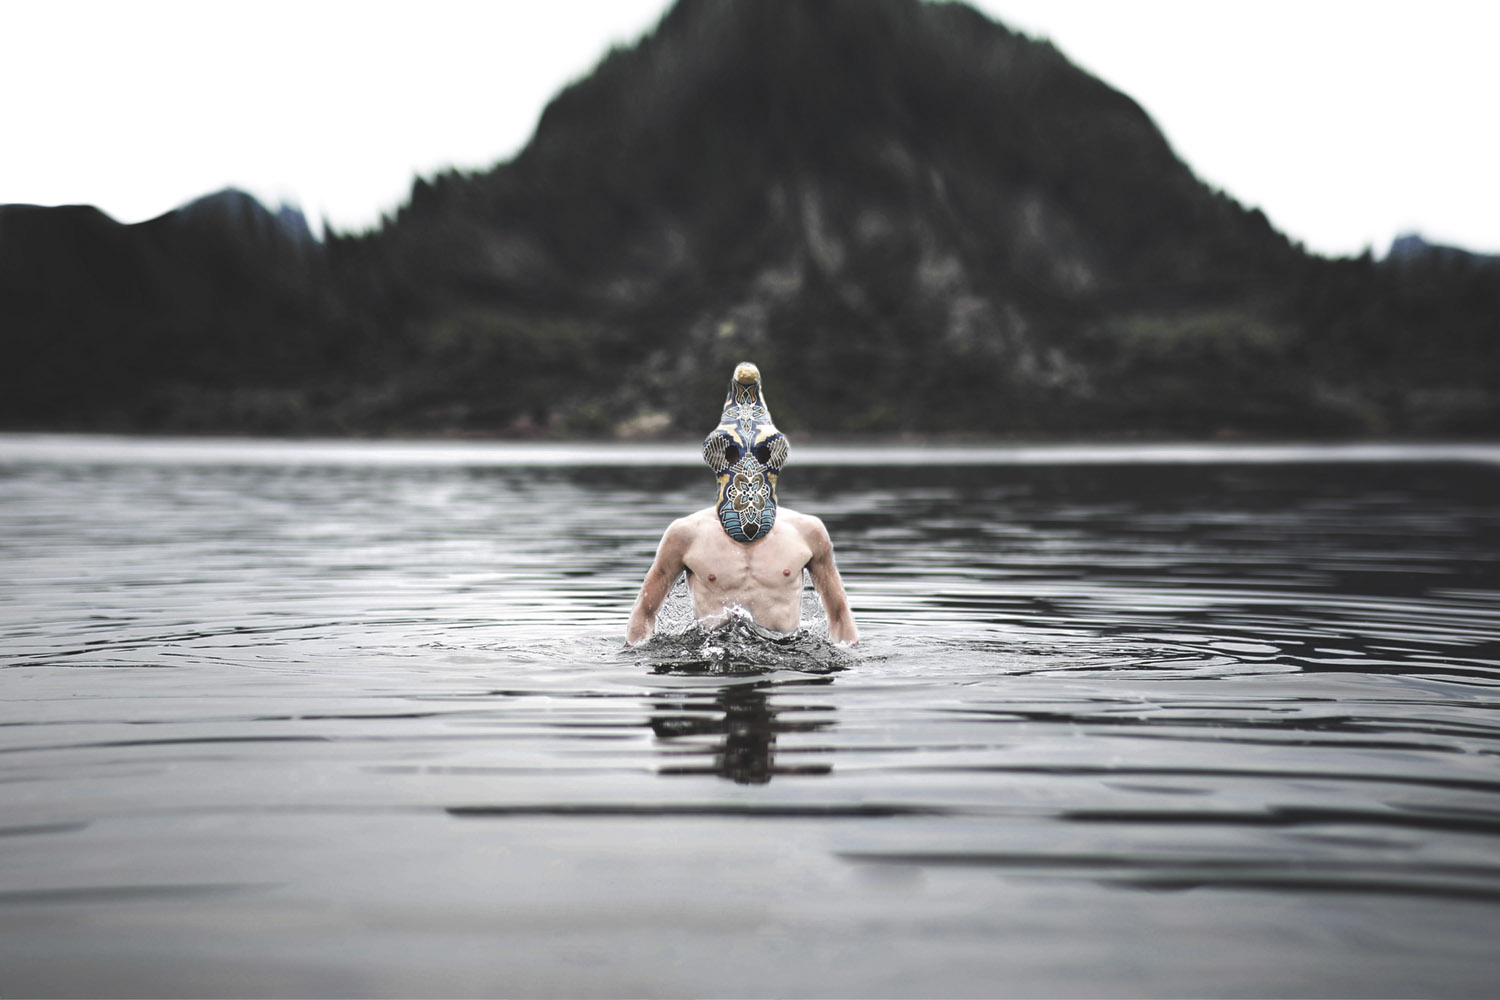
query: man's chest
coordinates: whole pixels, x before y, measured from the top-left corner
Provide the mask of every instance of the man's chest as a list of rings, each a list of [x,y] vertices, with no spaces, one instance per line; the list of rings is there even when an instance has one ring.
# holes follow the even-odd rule
[[[800,586],[802,570],[812,555],[805,545],[797,544],[795,539],[779,540],[771,536],[762,542],[745,545],[725,538],[691,548],[685,560],[686,567],[696,576],[695,582],[721,592],[752,588],[778,589],[794,583]]]

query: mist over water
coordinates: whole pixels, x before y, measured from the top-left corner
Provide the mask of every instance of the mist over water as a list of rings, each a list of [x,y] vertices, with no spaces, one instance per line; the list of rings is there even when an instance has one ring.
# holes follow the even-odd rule
[[[631,601],[667,522],[712,500],[712,482],[693,449],[537,449],[246,442],[236,445],[0,437],[0,927],[6,990],[24,994],[283,995],[1486,995],[1500,973],[1500,724],[1500,450],[1349,449],[969,452],[800,449],[781,482],[782,501],[827,523],[864,641],[853,649],[829,645],[810,591],[798,633],[769,633],[740,618],[708,629],[679,614],[641,647],[622,641]]]

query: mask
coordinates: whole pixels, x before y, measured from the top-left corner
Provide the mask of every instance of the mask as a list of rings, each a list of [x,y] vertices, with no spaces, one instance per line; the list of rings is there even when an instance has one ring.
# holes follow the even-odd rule
[[[789,451],[785,437],[775,426],[764,400],[758,368],[751,363],[740,363],[731,379],[719,425],[705,440],[703,450],[705,460],[717,478],[719,495],[716,511],[724,530],[735,541],[749,543],[767,535],[774,524],[777,512],[776,484]]]

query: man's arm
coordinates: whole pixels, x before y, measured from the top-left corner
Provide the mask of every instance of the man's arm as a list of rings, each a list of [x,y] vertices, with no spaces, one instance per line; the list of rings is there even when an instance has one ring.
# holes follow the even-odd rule
[[[857,644],[859,640],[858,631],[852,616],[840,575],[834,560],[831,538],[820,519],[809,516],[806,539],[813,553],[808,566],[813,583],[822,601],[829,623],[829,638],[833,641]]]
[[[626,641],[633,644],[648,638],[654,631],[656,617],[673,583],[685,568],[684,559],[691,534],[683,519],[678,519],[668,527],[662,538],[652,565],[647,573],[631,615],[627,629]]]

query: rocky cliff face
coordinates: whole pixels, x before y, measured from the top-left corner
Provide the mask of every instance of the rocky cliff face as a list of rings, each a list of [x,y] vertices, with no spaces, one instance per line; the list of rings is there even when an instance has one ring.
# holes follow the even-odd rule
[[[0,215],[0,261],[25,259],[1,293],[29,344],[55,343],[58,329],[112,329],[117,354],[152,358],[117,395],[116,415],[138,423],[143,400],[156,400],[160,425],[191,423],[276,429],[477,430],[517,433],[605,433],[622,426],[697,429],[729,365],[753,357],[767,374],[785,427],[847,432],[1082,433],[1304,433],[1450,431],[1500,427],[1496,349],[1483,317],[1500,299],[1500,280],[1443,272],[1441,260],[1394,265],[1309,258],[1272,230],[1262,215],[1199,183],[1136,104],[1059,54],[960,5],[896,0],[682,0],[640,45],[615,51],[549,105],[529,146],[510,164],[417,181],[408,204],[378,232],[317,243],[241,197],[218,196],[124,233],[75,209],[23,234]],[[86,401],[62,391],[51,414],[88,413]]]

